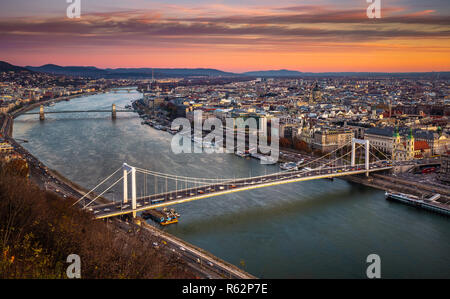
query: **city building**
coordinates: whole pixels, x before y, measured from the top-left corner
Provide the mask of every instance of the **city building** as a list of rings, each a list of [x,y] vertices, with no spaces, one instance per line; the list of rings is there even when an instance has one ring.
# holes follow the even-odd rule
[[[393,151],[394,139],[394,129],[390,127],[380,128],[376,127],[374,128],[369,128],[365,130],[364,135],[364,139],[369,141],[371,145],[376,147],[387,154],[391,155]]]
[[[439,180],[444,183],[450,185],[450,155],[446,154],[441,156],[441,166],[439,176]]]
[[[414,159],[415,154],[415,150],[414,143],[415,145],[415,140],[412,133],[412,129],[405,140],[402,139],[399,133],[398,128],[396,128],[394,133],[393,136],[393,145],[392,158],[394,161],[398,160],[402,160],[402,161]]]
[[[354,134],[351,129],[343,128],[322,128],[314,133],[314,136],[312,144],[312,149],[316,150],[320,150],[322,152],[330,152],[347,144],[354,138]]]

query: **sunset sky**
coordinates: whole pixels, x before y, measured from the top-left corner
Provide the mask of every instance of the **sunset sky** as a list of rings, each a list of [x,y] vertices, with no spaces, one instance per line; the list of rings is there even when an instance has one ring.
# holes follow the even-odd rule
[[[81,0],[81,19],[70,19],[66,17],[67,0],[0,0],[0,59],[16,65],[38,65],[47,64],[95,66],[102,68],[133,67],[160,67],[215,68],[227,71],[239,72],[255,70],[286,69],[308,72],[365,71],[379,72],[432,71],[450,71],[450,0],[381,0],[381,19],[369,19],[366,15],[366,10],[369,5],[366,0],[268,1],[264,0],[200,1],[104,0]]]

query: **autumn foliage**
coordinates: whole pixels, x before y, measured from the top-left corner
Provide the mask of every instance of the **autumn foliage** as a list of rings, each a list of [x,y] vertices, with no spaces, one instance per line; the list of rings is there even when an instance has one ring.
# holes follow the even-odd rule
[[[0,172],[0,278],[66,278],[66,270],[68,265],[66,261],[68,254],[78,254],[81,259],[81,278],[194,278],[182,260],[173,254],[164,253],[152,247],[148,236],[140,232],[131,235],[118,230],[111,224],[92,219],[91,215],[72,205],[72,200],[63,199],[52,193],[44,192],[25,178],[12,173],[1,167]]]

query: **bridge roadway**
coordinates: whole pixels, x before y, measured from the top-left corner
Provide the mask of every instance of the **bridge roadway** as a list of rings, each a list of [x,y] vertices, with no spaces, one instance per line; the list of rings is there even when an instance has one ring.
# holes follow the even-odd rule
[[[355,166],[349,166],[327,167],[317,168],[309,171],[303,170],[289,171],[256,177],[237,179],[224,182],[179,190],[175,190],[167,192],[139,198],[137,198],[137,206],[135,211],[139,212],[151,209],[159,208],[200,199],[243,191],[266,187],[309,180],[331,178],[350,175],[363,174],[367,172],[363,165],[357,165]],[[100,219],[132,213],[131,201],[125,204],[123,203],[112,203],[97,205],[88,209],[94,214],[96,219]],[[371,163],[368,172],[374,172],[388,170],[395,166],[406,165],[405,162],[391,164],[387,164],[380,162]]]

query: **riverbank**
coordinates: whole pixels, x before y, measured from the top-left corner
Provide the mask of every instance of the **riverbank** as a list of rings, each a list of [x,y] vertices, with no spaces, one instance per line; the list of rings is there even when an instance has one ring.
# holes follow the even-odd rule
[[[168,242],[169,241],[176,245],[179,248],[183,248],[193,254],[191,261],[192,262],[201,266],[206,265],[211,267],[218,272],[216,273],[223,278],[256,279],[256,277],[229,263],[221,259],[205,250],[185,241],[159,229],[154,226],[150,225],[143,219],[137,218],[135,222],[138,225],[149,231],[151,231],[154,235],[164,239]]]

